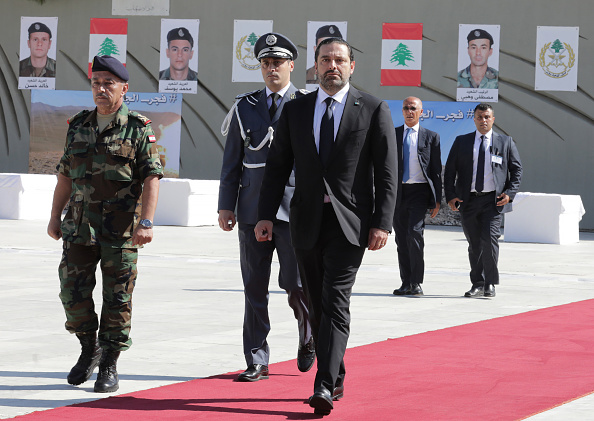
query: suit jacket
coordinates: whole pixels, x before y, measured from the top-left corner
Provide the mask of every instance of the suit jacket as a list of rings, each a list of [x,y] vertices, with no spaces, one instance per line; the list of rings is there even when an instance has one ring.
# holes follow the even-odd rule
[[[437,203],[441,203],[442,191],[442,181],[441,174],[442,170],[440,144],[440,137],[437,133],[419,126],[417,149],[418,160],[423,174],[431,189],[432,193],[431,201],[428,205],[428,208],[435,208]],[[395,128],[398,151],[398,194],[396,207],[400,204],[401,198],[401,188],[403,176],[403,145],[404,125]]]
[[[276,137],[269,152],[259,203],[259,220],[271,220],[281,200],[283,187],[295,162],[295,190],[290,206],[290,218],[292,241],[295,248],[311,249],[317,241],[322,222],[324,187],[329,196],[341,228],[350,243],[363,247],[368,245],[369,230],[373,227],[390,231],[396,202],[397,182],[396,139],[390,112],[386,103],[351,86],[348,93],[342,119],[325,169],[322,164],[315,144],[313,122],[317,91],[291,101],[284,107],[279,123]]]
[[[464,209],[465,204],[470,196],[473,171],[473,148],[476,131],[456,137],[447,159],[444,175],[444,187],[447,202],[456,197],[463,200],[460,206],[460,210]],[[491,146],[493,155],[502,156],[502,164],[491,162],[495,185],[496,197],[504,193],[510,197],[510,202],[504,206],[496,207],[501,214],[512,211],[511,203],[519,189],[522,173],[522,168],[519,154],[512,137],[493,132]]]
[[[256,225],[257,221],[257,205],[264,172],[264,165],[250,168],[259,164],[265,164],[269,149],[268,144],[256,152],[247,146],[257,147],[266,136],[270,126],[276,131],[281,112],[285,104],[297,95],[301,95],[292,83],[283,97],[274,116],[270,119],[265,89],[244,96],[237,104],[239,114],[246,139],[242,138],[239,122],[235,113],[232,118],[226,142],[220,179],[218,210],[237,210],[237,218],[239,222]],[[285,186],[283,198],[277,214],[277,219],[289,221],[289,203],[294,191],[294,177],[290,177]],[[274,132],[273,138],[277,136]]]

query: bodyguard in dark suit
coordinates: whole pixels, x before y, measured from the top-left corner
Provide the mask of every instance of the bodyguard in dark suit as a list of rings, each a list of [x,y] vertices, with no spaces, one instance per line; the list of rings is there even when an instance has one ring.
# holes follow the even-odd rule
[[[514,141],[511,137],[496,133],[492,129],[495,119],[493,108],[489,104],[481,103],[475,109],[473,118],[478,131],[456,137],[449,154],[444,174],[444,187],[447,201],[451,209],[460,211],[463,230],[469,245],[470,277],[473,287],[465,293],[466,298],[479,296],[492,297],[496,295],[494,285],[499,284],[498,261],[500,231],[502,214],[512,210],[512,202],[520,186],[522,168],[519,154]]]
[[[394,227],[397,247],[400,272],[402,283],[401,287],[393,291],[393,295],[423,295],[422,285],[424,276],[424,238],[425,216],[427,209],[431,209],[431,218],[435,217],[439,211],[442,193],[440,139],[439,134],[421,127],[418,121],[423,111],[421,99],[410,97],[403,100],[403,113],[405,125],[395,128],[398,150],[398,191],[396,207],[394,218]]]
[[[366,248],[376,251],[385,245],[391,227],[396,199],[397,175],[395,132],[387,103],[350,86],[349,81],[355,65],[351,47],[343,39],[329,38],[320,43],[315,55],[320,86],[318,90],[285,105],[268,158],[259,203],[259,220],[255,232],[259,241],[271,240],[274,216],[282,200],[284,185],[295,163],[295,190],[290,207],[290,221],[291,235],[305,289],[310,301],[310,318],[315,339],[318,362],[313,395],[308,402],[318,414],[329,414],[333,407],[333,401],[343,396],[345,369],[343,359],[349,334],[350,318],[349,310],[351,291]]]
[[[239,226],[240,258],[245,297],[245,307],[243,333],[243,344],[247,370],[239,375],[238,381],[255,381],[268,378],[269,347],[266,339],[270,329],[268,310],[268,290],[273,252],[276,248],[280,265],[279,286],[287,291],[289,304],[293,310],[298,323],[299,332],[298,367],[300,371],[308,371],[313,366],[315,359],[315,348],[308,316],[308,303],[303,291],[289,231],[289,202],[294,192],[294,177],[290,177],[282,189],[281,205],[273,216],[275,224],[271,242],[263,243],[256,241],[253,233],[257,218],[257,205],[267,156],[282,109],[288,101],[303,94],[294,87],[289,78],[298,52],[293,43],[281,34],[269,33],[259,38],[255,45],[254,51],[261,64],[261,70],[266,85],[264,89],[239,96],[222,126],[223,135],[228,132],[221,173],[218,210],[220,227],[225,231],[231,231],[236,223],[234,210],[237,206],[237,219]]]

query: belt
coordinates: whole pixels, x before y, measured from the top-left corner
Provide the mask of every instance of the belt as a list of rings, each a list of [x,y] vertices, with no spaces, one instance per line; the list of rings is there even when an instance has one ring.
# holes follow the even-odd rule
[[[479,197],[491,194],[492,193],[494,193],[494,191],[489,191],[487,192],[470,192],[470,196],[473,197]]]

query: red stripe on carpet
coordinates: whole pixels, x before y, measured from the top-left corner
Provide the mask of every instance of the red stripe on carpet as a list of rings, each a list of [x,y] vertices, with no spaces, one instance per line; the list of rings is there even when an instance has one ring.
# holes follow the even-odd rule
[[[349,349],[346,355],[347,373],[344,398],[337,403],[328,420],[518,420],[554,407],[594,391],[594,336],[591,329],[594,316],[594,299],[425,333]],[[286,419],[299,420],[315,418],[311,408],[302,402],[311,394],[314,373],[299,374],[294,360],[271,365],[271,379],[252,383],[234,383],[235,373],[206,378],[31,414],[17,418],[52,420],[103,420],[109,417],[137,420],[195,419],[206,420]]]

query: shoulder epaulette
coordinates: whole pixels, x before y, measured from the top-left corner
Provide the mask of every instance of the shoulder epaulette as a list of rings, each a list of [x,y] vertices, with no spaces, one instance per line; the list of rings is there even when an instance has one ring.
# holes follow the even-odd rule
[[[305,95],[311,92],[311,91],[304,89],[299,89],[298,91],[303,95]]]
[[[71,122],[73,122],[77,119],[82,117],[86,117],[87,115],[91,113],[91,110],[82,110],[68,119],[67,120],[67,124],[71,124]]]
[[[256,90],[250,92],[244,93],[236,96],[236,102],[240,102],[244,97],[250,104],[255,105],[258,101],[258,99],[254,96],[261,91],[260,90]]]
[[[152,122],[151,121],[151,120],[145,116],[134,111],[129,111],[128,115],[136,118],[142,122],[145,126]]]

